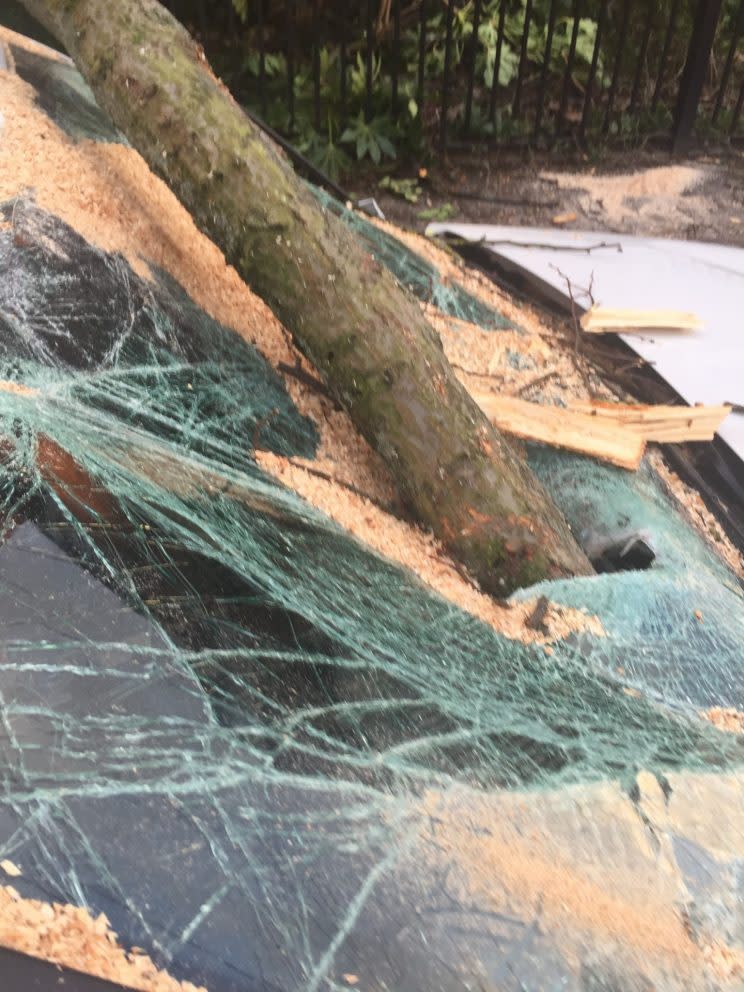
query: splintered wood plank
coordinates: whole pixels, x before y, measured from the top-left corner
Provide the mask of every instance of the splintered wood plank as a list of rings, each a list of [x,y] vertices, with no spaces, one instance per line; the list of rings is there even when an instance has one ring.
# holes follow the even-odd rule
[[[578,401],[571,404],[571,409],[602,420],[626,427],[642,436],[647,441],[666,442],[711,441],[719,427],[733,408],[729,404],[716,405],[682,406],[604,403],[594,403]]]
[[[581,317],[580,324],[585,333],[610,333],[642,331],[665,331],[688,332],[699,330],[703,325],[699,317],[693,313],[666,309],[652,310],[642,310],[593,306]]]
[[[552,406],[544,406],[515,398],[477,392],[473,394],[476,401],[496,427],[519,438],[562,448],[599,459],[629,470],[635,470],[639,467],[645,448],[645,438],[626,427],[583,412]]]

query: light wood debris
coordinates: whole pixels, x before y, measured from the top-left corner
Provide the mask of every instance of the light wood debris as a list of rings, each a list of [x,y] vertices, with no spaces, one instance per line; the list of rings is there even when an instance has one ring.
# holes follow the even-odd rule
[[[143,992],[207,992],[203,987],[198,987],[189,982],[180,982],[156,966],[145,952],[138,948],[127,951],[121,947],[104,913],[94,917],[83,907],[24,898],[11,886],[0,886],[0,945],[35,957]]]

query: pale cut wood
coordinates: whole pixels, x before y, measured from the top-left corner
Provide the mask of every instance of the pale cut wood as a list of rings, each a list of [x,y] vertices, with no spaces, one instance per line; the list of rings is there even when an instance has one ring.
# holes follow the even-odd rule
[[[686,332],[698,330],[703,326],[699,317],[693,313],[666,309],[644,310],[593,306],[581,317],[580,324],[585,333],[609,333],[641,331],[669,331]]]
[[[731,411],[732,407],[726,404],[718,405],[681,406],[605,403],[594,403],[577,401],[570,404],[571,409],[626,428],[640,435],[647,441],[666,442],[707,441],[712,440],[721,424]]]
[[[569,450],[605,461],[628,470],[635,470],[639,467],[645,448],[645,438],[626,427],[583,412],[552,406],[545,406],[515,398],[477,392],[472,395],[492,422],[500,429],[521,439],[534,441]]]

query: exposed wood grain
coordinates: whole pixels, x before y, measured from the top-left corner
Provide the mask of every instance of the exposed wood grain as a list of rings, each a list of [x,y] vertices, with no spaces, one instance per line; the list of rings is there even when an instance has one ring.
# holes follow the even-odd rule
[[[693,313],[666,309],[652,310],[642,310],[593,306],[582,316],[580,322],[583,332],[596,334],[641,331],[662,331],[689,332],[699,330],[702,326],[702,322],[698,316]]]
[[[645,448],[645,438],[624,426],[583,412],[528,402],[517,398],[478,393],[473,396],[491,421],[503,431],[517,437],[562,448],[593,457],[629,470],[635,470],[639,467]]]

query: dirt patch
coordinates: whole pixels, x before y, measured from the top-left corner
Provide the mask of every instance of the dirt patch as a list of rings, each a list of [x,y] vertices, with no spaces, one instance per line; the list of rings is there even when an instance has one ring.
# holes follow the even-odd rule
[[[576,219],[567,226],[577,230],[615,230],[629,234],[702,240],[744,246],[744,152],[732,148],[717,156],[700,152],[681,163],[673,163],[668,152],[634,149],[630,152],[607,151],[590,154],[582,152],[521,153],[484,146],[472,150],[451,153],[446,160],[431,163],[419,202],[413,205],[378,188],[379,173],[357,173],[349,182],[351,188],[365,196],[374,195],[389,220],[423,231],[428,221],[418,216],[423,209],[446,209],[450,219],[466,222],[551,228],[554,216],[576,213]],[[626,195],[633,202],[612,220],[596,196],[588,195],[594,183],[603,182],[623,200]],[[662,177],[666,174],[678,182],[688,169],[700,174],[700,183],[670,191],[663,188]],[[673,207],[670,212],[654,205],[656,196]],[[402,179],[416,174],[415,168],[397,170]]]
[[[137,948],[127,951],[121,947],[104,914],[94,918],[86,908],[22,898],[12,886],[0,886],[0,945],[35,957],[143,992],[207,992],[203,987],[198,987],[189,982],[179,982],[166,972],[159,970],[143,950]]]

